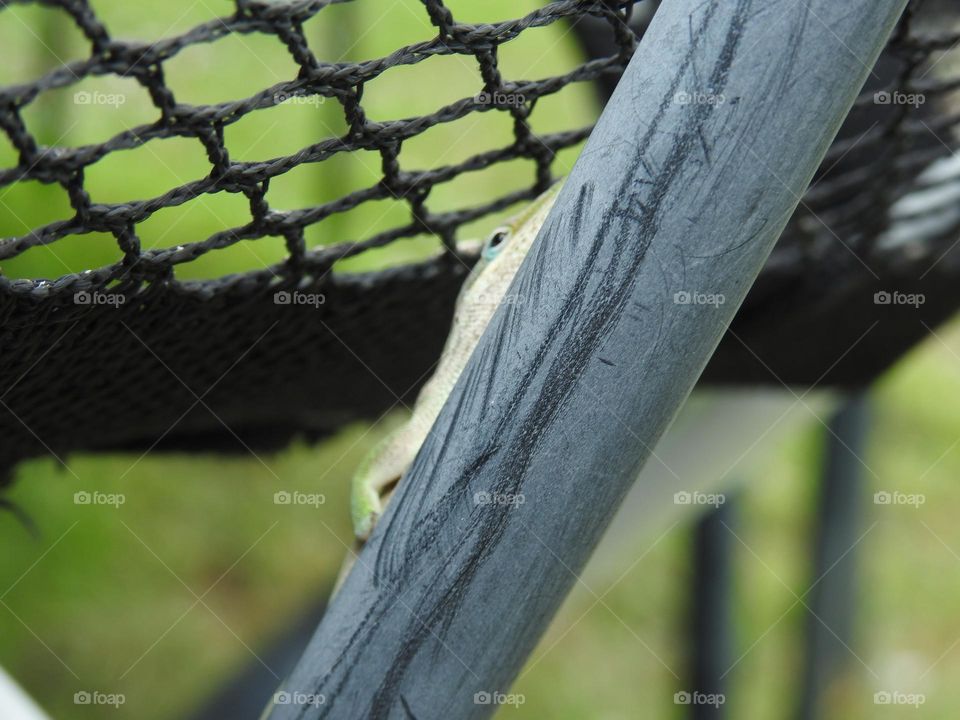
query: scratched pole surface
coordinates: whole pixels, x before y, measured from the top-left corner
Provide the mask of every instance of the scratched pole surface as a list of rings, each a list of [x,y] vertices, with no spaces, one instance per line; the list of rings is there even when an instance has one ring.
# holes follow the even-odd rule
[[[687,396],[811,178],[905,4],[905,0],[808,0],[775,4],[766,0],[670,0],[662,5],[508,295],[517,300],[499,309],[406,478],[271,711],[270,718],[478,718],[491,716],[510,696],[512,682],[567,594],[653,446]]]

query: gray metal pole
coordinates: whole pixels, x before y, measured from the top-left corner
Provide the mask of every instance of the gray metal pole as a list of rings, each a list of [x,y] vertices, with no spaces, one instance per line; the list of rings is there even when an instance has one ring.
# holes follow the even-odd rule
[[[630,484],[692,387],[802,194],[907,0],[815,0],[777,5],[764,0],[670,0],[661,7],[560,196],[559,202],[509,292],[520,301],[500,307],[397,494],[340,591],[271,712],[270,718],[477,718],[491,716],[519,670],[570,589]]]

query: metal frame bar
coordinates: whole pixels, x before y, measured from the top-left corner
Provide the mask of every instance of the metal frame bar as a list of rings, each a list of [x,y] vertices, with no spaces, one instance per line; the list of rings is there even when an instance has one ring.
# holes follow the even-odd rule
[[[728,495],[724,504],[699,519],[693,533],[693,577],[691,585],[691,621],[690,670],[691,690],[702,695],[722,695],[726,700],[721,704],[695,703],[691,705],[689,717],[693,720],[721,720],[728,716],[727,672],[733,664],[735,639],[733,630],[734,614],[734,536],[731,532],[736,520],[737,496]]]
[[[802,691],[799,710],[800,720],[815,720],[826,716],[825,707],[831,685],[850,681],[844,674],[850,669],[853,656],[850,649],[854,644],[857,588],[856,583],[857,554],[856,545],[862,531],[862,517],[867,488],[860,457],[864,451],[869,431],[869,403],[865,392],[850,397],[829,421],[818,504],[813,553],[814,558],[810,610],[806,614],[805,652]]]
[[[627,489],[689,392],[804,191],[907,0],[816,0],[772,6],[767,0],[669,0],[659,10],[509,293],[524,300],[500,307],[419,454],[287,683],[283,701],[269,707],[269,718],[481,718],[496,711],[497,691],[505,693],[577,578]],[[478,492],[500,502],[475,503]]]

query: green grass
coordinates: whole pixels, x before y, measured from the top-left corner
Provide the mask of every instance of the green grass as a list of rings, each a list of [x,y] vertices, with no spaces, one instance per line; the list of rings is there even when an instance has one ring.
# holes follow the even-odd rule
[[[346,511],[348,475],[379,433],[355,426],[319,448],[292,448],[279,456],[258,460],[184,457],[75,457],[67,472],[44,460],[23,466],[11,496],[40,524],[42,539],[33,543],[7,514],[0,521],[0,534],[6,547],[17,549],[0,557],[0,583],[6,591],[0,631],[4,639],[0,661],[40,698],[55,717],[98,717],[97,710],[73,705],[73,693],[80,690],[122,693],[128,698],[118,717],[179,718],[220,682],[252,660],[269,639],[328,590],[351,535]],[[276,505],[273,494],[282,490],[324,494],[327,503],[319,507]],[[124,494],[121,507],[74,505],[74,493],[82,490]]]
[[[152,456],[70,457],[68,471],[47,460],[24,464],[10,496],[39,524],[43,537],[34,542],[9,514],[0,515],[0,543],[11,549],[0,557],[0,593],[0,662],[60,719],[100,716],[72,703],[73,693],[82,689],[124,693],[128,700],[115,717],[179,718],[254,658],[290,621],[328,590],[349,539],[346,490],[351,472],[398,416],[377,427],[351,427],[317,448],[295,447],[261,460]],[[960,704],[960,692],[953,681],[960,669],[960,625],[953,610],[960,599],[960,534],[952,513],[960,499],[959,408],[942,400],[960,385],[960,325],[940,334],[950,349],[931,339],[885,377],[874,392],[873,435],[864,461],[876,474],[864,499],[866,535],[859,546],[861,584],[856,651],[867,667],[851,656],[850,673],[837,681],[831,718],[894,718],[901,709],[874,706],[871,697],[880,688],[924,693],[928,699],[917,717],[948,720]],[[633,718],[641,707],[645,718],[682,718],[671,698],[680,685],[670,672],[683,676],[689,532],[682,524],[648,552],[650,537],[618,548],[603,564],[630,571],[614,585],[620,570],[575,588],[512,691],[524,695],[524,706],[501,710],[502,718]],[[809,427],[778,450],[773,463],[748,479],[738,533],[745,543],[737,552],[737,641],[743,658],[731,674],[733,717],[788,717],[795,704],[805,622],[795,597],[809,588],[809,536],[823,428],[812,418]],[[925,493],[928,502],[920,509],[873,505],[872,493],[882,489]],[[273,494],[282,489],[325,494],[326,502],[317,508],[274,505]],[[74,505],[74,492],[93,489],[127,496],[120,508]]]
[[[351,426],[318,447],[297,446],[264,458],[130,455],[68,457],[68,469],[49,459],[21,466],[10,496],[37,522],[42,536],[33,541],[9,513],[0,516],[0,621],[0,661],[56,718],[101,718],[102,710],[73,704],[77,690],[123,693],[127,702],[110,717],[158,720],[182,717],[259,654],[300,613],[328,591],[349,540],[347,486],[355,465],[399,416],[377,426]],[[882,380],[875,391],[875,427],[866,461],[876,474],[871,487],[927,494],[921,510],[867,505],[868,534],[862,542],[859,657],[833,690],[834,718],[894,718],[903,709],[874,707],[871,693],[882,688],[924,692],[928,698],[918,717],[952,720],[960,700],[953,678],[960,672],[960,625],[953,610],[960,598],[960,533],[952,516],[960,497],[960,455],[952,445],[960,433],[960,406],[946,400],[960,391],[960,327],[943,334],[949,349],[931,340]],[[618,548],[605,564],[630,570],[618,583],[605,576],[576,587],[513,689],[526,703],[501,711],[504,718],[681,718],[672,696],[683,673],[689,532],[680,526],[649,552],[650,537]],[[823,428],[815,420],[778,452],[774,463],[750,478],[739,534],[753,551],[738,551],[737,639],[744,657],[733,672],[732,717],[789,717],[794,706],[805,622],[794,600],[809,587],[808,542]],[[273,38],[250,36],[193,48],[167,67],[167,79],[181,101],[212,102],[242,97],[297,72],[284,48]],[[421,5],[413,0],[384,4],[363,0],[351,6],[332,6],[306,25],[311,45],[326,60],[371,58],[433,34]],[[100,203],[151,197],[209,171],[200,143],[180,137],[112,155],[86,172],[91,195]],[[78,89],[130,96],[118,107],[76,106],[71,89],[51,94],[25,115],[42,141],[75,147],[156,117],[135,83],[99,77]],[[365,89],[365,104],[374,120],[419,114],[481,89],[476,64],[461,58],[434,58],[415,68],[395,68]],[[0,12],[0,41],[9,60],[0,66],[0,83],[25,81],[62,59],[83,57],[84,39],[49,8],[17,7]],[[345,131],[337,104],[329,102],[257,112],[225,130],[233,158],[266,160]],[[379,156],[358,152],[318,166],[303,166],[271,183],[270,203],[282,209],[305,207],[378,182]],[[404,144],[402,162],[406,168],[432,168],[511,141],[510,121],[488,112],[444,125]],[[144,248],[193,242],[248,218],[244,198],[222,194],[158,213],[140,227]],[[94,5],[116,35],[149,39],[182,31],[226,11],[227,3],[154,3],[147,14],[136,4],[102,0]],[[48,277],[114,261],[119,255],[110,237],[85,234],[2,264],[7,276]],[[538,78],[571,66],[577,49],[559,26],[526,33],[500,51],[507,78]],[[71,215],[62,189],[30,183],[0,191],[0,236]],[[520,161],[467,176],[431,195],[431,208],[446,211],[529,181],[533,166]],[[313,245],[357,239],[406,220],[404,206],[386,201],[324,222],[307,232]],[[283,257],[282,245],[269,239],[213,253],[178,270],[180,278],[208,277],[260,267]],[[586,124],[596,113],[589,88],[578,86],[542,103],[532,122],[541,133]],[[342,270],[360,270],[414,260],[437,250],[436,240],[419,237],[351,261]],[[535,2],[448,2],[465,22],[511,16]],[[272,498],[280,489],[323,494],[327,502],[317,508],[276,505]],[[123,493],[126,502],[118,508],[74,504],[74,492]],[[0,165],[16,162],[11,147],[0,139]],[[497,222],[492,218],[466,229],[479,236]],[[568,150],[559,161],[568,169],[576,154]],[[46,51],[24,24],[55,49]]]
[[[873,705],[873,693],[882,690],[923,693],[927,700],[915,717],[942,719],[955,718],[960,696],[954,680],[960,670],[960,624],[954,611],[960,598],[960,535],[954,512],[960,501],[960,443],[960,409],[947,399],[960,389],[960,325],[955,324],[930,340],[884,377],[874,391],[873,429],[865,459],[869,492],[863,499],[864,536],[857,548],[860,579],[856,641],[847,672],[831,687],[828,720],[908,717],[903,707]],[[500,717],[681,718],[684,712],[672,704],[672,694],[680,685],[663,664],[682,676],[690,528],[681,525],[646,555],[651,538],[638,538],[636,545],[617,549],[618,560],[605,559],[604,564],[629,568],[636,557],[644,557],[598,606],[593,593],[603,596],[611,582],[574,590],[514,690],[528,699],[521,711],[503,710]],[[812,581],[809,557],[817,474],[825,429],[812,417],[808,429],[787,441],[769,466],[757,469],[748,477],[740,508],[736,561],[737,599],[736,630],[738,663],[731,673],[730,717],[792,718],[797,704],[806,620],[795,596],[804,596]],[[926,504],[919,509],[874,505],[873,492],[895,490],[926,495]]]

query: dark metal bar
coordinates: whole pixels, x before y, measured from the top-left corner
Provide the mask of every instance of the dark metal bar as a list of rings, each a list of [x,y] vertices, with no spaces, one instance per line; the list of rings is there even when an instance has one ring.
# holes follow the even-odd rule
[[[766,0],[670,0],[660,8],[513,285],[509,297],[524,300],[500,307],[417,458],[285,687],[288,693],[270,708],[270,718],[478,718],[492,716],[517,673],[568,592],[648,454],[685,399],[805,189],[905,4],[905,0],[814,0],[774,7]],[[503,502],[475,502],[478,492]]]
[[[293,670],[297,661],[305,649],[310,634],[322,618],[326,605],[326,595],[300,616],[292,618],[289,627],[284,628],[281,633],[268,644],[265,650],[257,650],[258,657],[249,661],[245,667],[226,682],[194,712],[189,715],[189,720],[256,720],[262,709],[263,699],[276,689],[278,674],[281,678]]]
[[[725,503],[701,518],[694,531],[693,545],[694,567],[692,588],[691,657],[692,673],[691,708],[690,717],[694,720],[721,720],[727,716],[727,683],[725,677],[733,662],[733,609],[734,587],[733,579],[734,539],[730,529],[735,525],[736,501],[733,496],[728,496]]]
[[[810,611],[806,615],[806,643],[802,691],[799,716],[802,720],[813,720],[824,717],[831,687],[850,679],[846,675],[851,666],[856,606],[856,544],[862,532],[862,511],[867,492],[862,463],[858,458],[864,451],[869,428],[869,411],[866,393],[851,396],[830,420],[817,511],[812,588],[809,601]]]

